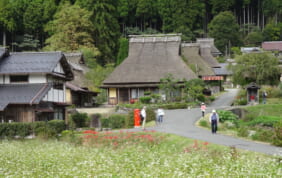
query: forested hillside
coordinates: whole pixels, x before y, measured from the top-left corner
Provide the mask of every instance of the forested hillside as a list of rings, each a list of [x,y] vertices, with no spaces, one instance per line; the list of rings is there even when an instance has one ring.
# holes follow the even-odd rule
[[[226,49],[235,46],[244,46],[258,45],[263,41],[282,40],[282,0],[166,0],[0,0],[0,45],[9,46],[11,51],[32,51],[51,50],[74,51],[85,49],[93,51],[99,63],[103,65],[112,62],[116,63],[118,54],[120,37],[125,37],[130,34],[175,33],[182,33],[182,40],[187,41],[192,41],[200,37],[214,37],[216,46],[224,53]]]

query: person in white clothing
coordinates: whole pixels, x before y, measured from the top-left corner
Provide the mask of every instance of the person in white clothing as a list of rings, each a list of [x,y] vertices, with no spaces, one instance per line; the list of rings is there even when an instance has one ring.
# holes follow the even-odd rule
[[[146,118],[146,106],[144,106],[141,111],[142,123],[142,129],[145,130]]]
[[[157,124],[161,124],[163,122],[163,118],[165,114],[163,109],[162,108],[158,108],[157,113]]]
[[[212,110],[212,113],[210,114],[209,121],[211,124],[211,130],[214,135],[217,131],[217,127],[219,122],[219,116],[216,111],[217,110]]]

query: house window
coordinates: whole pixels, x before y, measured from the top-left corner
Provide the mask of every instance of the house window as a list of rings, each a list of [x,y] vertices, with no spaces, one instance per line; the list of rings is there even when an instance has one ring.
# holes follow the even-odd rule
[[[59,90],[63,90],[63,83],[58,82],[54,82],[53,87],[55,89]]]
[[[10,75],[10,83],[28,83],[29,76],[27,75]]]
[[[63,109],[59,108],[56,108],[54,111],[54,119],[63,120],[64,118],[64,116]]]

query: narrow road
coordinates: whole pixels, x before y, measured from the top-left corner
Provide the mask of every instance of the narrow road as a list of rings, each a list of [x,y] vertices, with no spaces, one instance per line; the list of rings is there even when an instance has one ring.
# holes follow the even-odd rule
[[[167,110],[165,111],[166,115],[165,114],[164,122],[161,126],[157,126],[152,129],[162,132],[175,134],[186,137],[199,140],[206,141],[212,143],[228,146],[235,146],[236,148],[248,150],[273,155],[282,155],[282,148],[273,146],[268,144],[261,143],[249,141],[246,140],[220,134],[219,133],[215,134],[211,134],[211,131],[195,126],[195,124],[201,116],[201,112],[199,108],[195,108],[188,110],[189,109]],[[229,107],[237,93],[238,89],[230,89],[219,97],[209,106],[207,106],[207,112],[211,112],[212,109],[221,109]]]

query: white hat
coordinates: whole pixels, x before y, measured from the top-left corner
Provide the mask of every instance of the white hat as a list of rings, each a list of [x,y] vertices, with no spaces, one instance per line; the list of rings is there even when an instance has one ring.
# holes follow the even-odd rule
[[[203,101],[201,104],[204,105]]]
[[[215,111],[217,110],[212,110],[213,113],[217,112]]]

